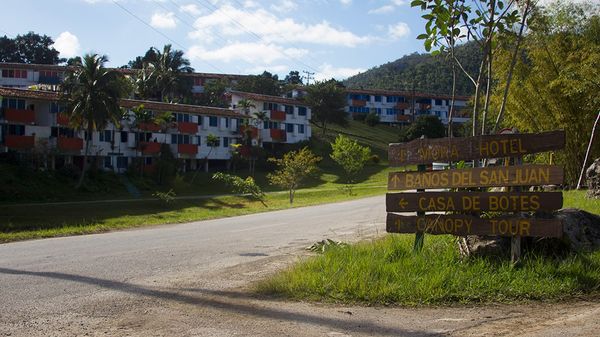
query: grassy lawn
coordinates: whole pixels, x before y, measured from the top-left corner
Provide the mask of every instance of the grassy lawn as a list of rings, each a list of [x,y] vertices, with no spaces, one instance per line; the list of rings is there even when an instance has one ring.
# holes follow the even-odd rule
[[[412,254],[414,235],[389,234],[383,238],[348,246],[334,247],[321,255],[306,259],[258,284],[257,292],[294,299],[369,304],[425,305],[436,304],[502,302],[509,302],[525,300],[557,300],[584,295],[600,295],[600,252],[573,254],[564,256],[544,257],[531,253],[525,254],[522,265],[515,267],[507,260],[476,257],[462,260],[459,256],[454,236],[427,236],[422,254]],[[578,207],[594,213],[600,213],[600,202],[584,198],[585,191],[565,191],[565,207]]]

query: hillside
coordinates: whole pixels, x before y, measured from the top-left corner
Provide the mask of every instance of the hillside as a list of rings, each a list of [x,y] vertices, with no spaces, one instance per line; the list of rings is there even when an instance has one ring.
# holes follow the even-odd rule
[[[365,72],[351,77],[344,81],[344,85],[350,88],[360,88],[394,90],[413,90],[434,93],[451,93],[452,83],[452,63],[444,55],[432,56],[428,54],[421,54],[415,53],[371,69]],[[477,45],[473,43],[468,43],[457,48],[456,53],[466,69],[472,73],[476,71],[481,59],[481,53]],[[472,95],[474,91],[472,83],[460,71],[457,80],[457,95]]]

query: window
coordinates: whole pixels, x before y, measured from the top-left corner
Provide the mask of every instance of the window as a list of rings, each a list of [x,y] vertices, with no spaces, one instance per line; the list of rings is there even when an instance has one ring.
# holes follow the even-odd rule
[[[64,111],[64,106],[61,105],[55,102],[51,102],[50,108],[50,112],[53,113],[59,113]]]
[[[153,161],[152,159],[154,158],[150,157],[145,157],[144,159],[145,165],[152,165]]]
[[[197,138],[197,145],[200,146],[201,144],[201,136],[196,136]]]
[[[291,133],[295,132],[294,131],[294,124],[286,124],[286,132]]]
[[[9,125],[8,130],[8,134],[11,135],[21,136],[25,135],[25,126],[23,125]]]
[[[442,100],[440,99],[435,99],[435,105],[441,106],[442,104]]]
[[[217,127],[218,125],[218,118],[214,116],[210,116],[209,119],[209,126],[212,127]]]
[[[298,107],[298,115],[301,116],[306,116],[307,114],[307,109],[308,108],[300,106],[302,107]]]
[[[222,144],[224,148],[228,148],[229,146],[229,138],[227,137],[223,137],[223,144]]]
[[[177,113],[175,117],[177,122],[190,122],[190,115],[188,114]]]
[[[74,138],[75,136],[75,130],[73,129],[61,127],[51,127],[51,133],[50,137],[59,137]]]
[[[128,132],[124,131],[121,131],[120,134],[121,142],[126,143],[124,142],[128,142]]]
[[[304,134],[305,132],[305,126],[301,124],[298,124],[298,133],[300,134]]]
[[[150,132],[142,132],[138,133],[138,141],[143,142],[149,142],[152,138],[152,133]]]
[[[25,108],[25,100],[21,99],[9,98],[3,98],[2,101],[2,107],[4,107],[14,109],[19,109],[24,110]]]
[[[382,96],[378,95],[375,95],[374,98],[375,102],[381,102],[382,100]]]
[[[293,114],[294,110],[294,107],[293,106],[285,105],[285,110],[286,114]]]
[[[128,158],[126,157],[121,156],[117,157],[117,168],[122,169],[126,169],[128,166]]]
[[[189,135],[177,134],[172,134],[171,137],[171,143],[174,144],[191,144],[191,138]]]
[[[204,117],[199,115],[198,118],[197,124],[200,125],[204,124],[203,123],[203,121]]]
[[[195,77],[194,80],[194,86],[202,86],[203,84],[203,79],[201,78]]]
[[[398,109],[391,108],[387,108],[386,111],[386,115],[397,115],[398,113]]]
[[[270,125],[268,121],[264,121],[263,124],[263,129],[268,129],[271,127],[269,127]]]
[[[103,130],[99,132],[99,141],[104,142],[111,142],[112,140],[112,132],[109,130]]]
[[[263,104],[263,110],[279,110],[279,108],[277,103],[273,103],[265,102]]]
[[[104,156],[104,168],[112,168],[112,161],[110,156],[106,156],[105,158]]]
[[[225,122],[225,127],[228,128],[229,128],[230,124],[229,122],[230,122],[229,118],[224,118]]]
[[[27,70],[22,70],[16,69],[18,70],[10,69],[3,69],[2,72],[2,77],[7,78],[27,78]]]

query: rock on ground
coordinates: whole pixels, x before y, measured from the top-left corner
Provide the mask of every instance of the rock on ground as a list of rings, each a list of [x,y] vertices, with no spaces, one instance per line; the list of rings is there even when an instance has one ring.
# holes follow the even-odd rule
[[[591,164],[586,171],[586,177],[588,185],[588,197],[593,198],[600,198],[600,157]]]

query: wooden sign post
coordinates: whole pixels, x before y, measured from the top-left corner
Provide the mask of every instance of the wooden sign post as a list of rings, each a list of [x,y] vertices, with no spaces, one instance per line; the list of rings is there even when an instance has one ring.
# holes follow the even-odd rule
[[[460,138],[420,139],[400,144],[389,144],[389,164],[394,167],[413,164],[418,164],[417,172],[390,172],[388,179],[388,193],[386,197],[386,209],[388,213],[386,231],[392,233],[416,233],[414,251],[422,249],[424,234],[479,235],[506,236],[514,238],[525,237],[562,237],[562,223],[557,219],[547,220],[528,218],[516,215],[484,218],[467,215],[484,211],[513,213],[520,212],[552,211],[562,207],[562,192],[521,192],[523,186],[562,184],[564,177],[563,168],[551,165],[521,165],[518,161],[523,155],[560,149],[565,145],[565,131],[553,131],[536,134],[505,134]],[[519,165],[465,169],[453,169],[438,171],[426,171],[425,166],[435,161],[456,161],[488,158],[511,158]],[[480,189],[488,187],[512,187],[515,191],[505,192],[488,192]],[[426,215],[426,212],[452,212],[452,215],[438,214]],[[405,212],[417,212],[415,216],[398,215]],[[415,188],[417,192],[396,192]],[[452,192],[439,190],[448,188],[458,189]],[[425,192],[425,188],[437,190]],[[476,188],[480,191],[463,190]]]

